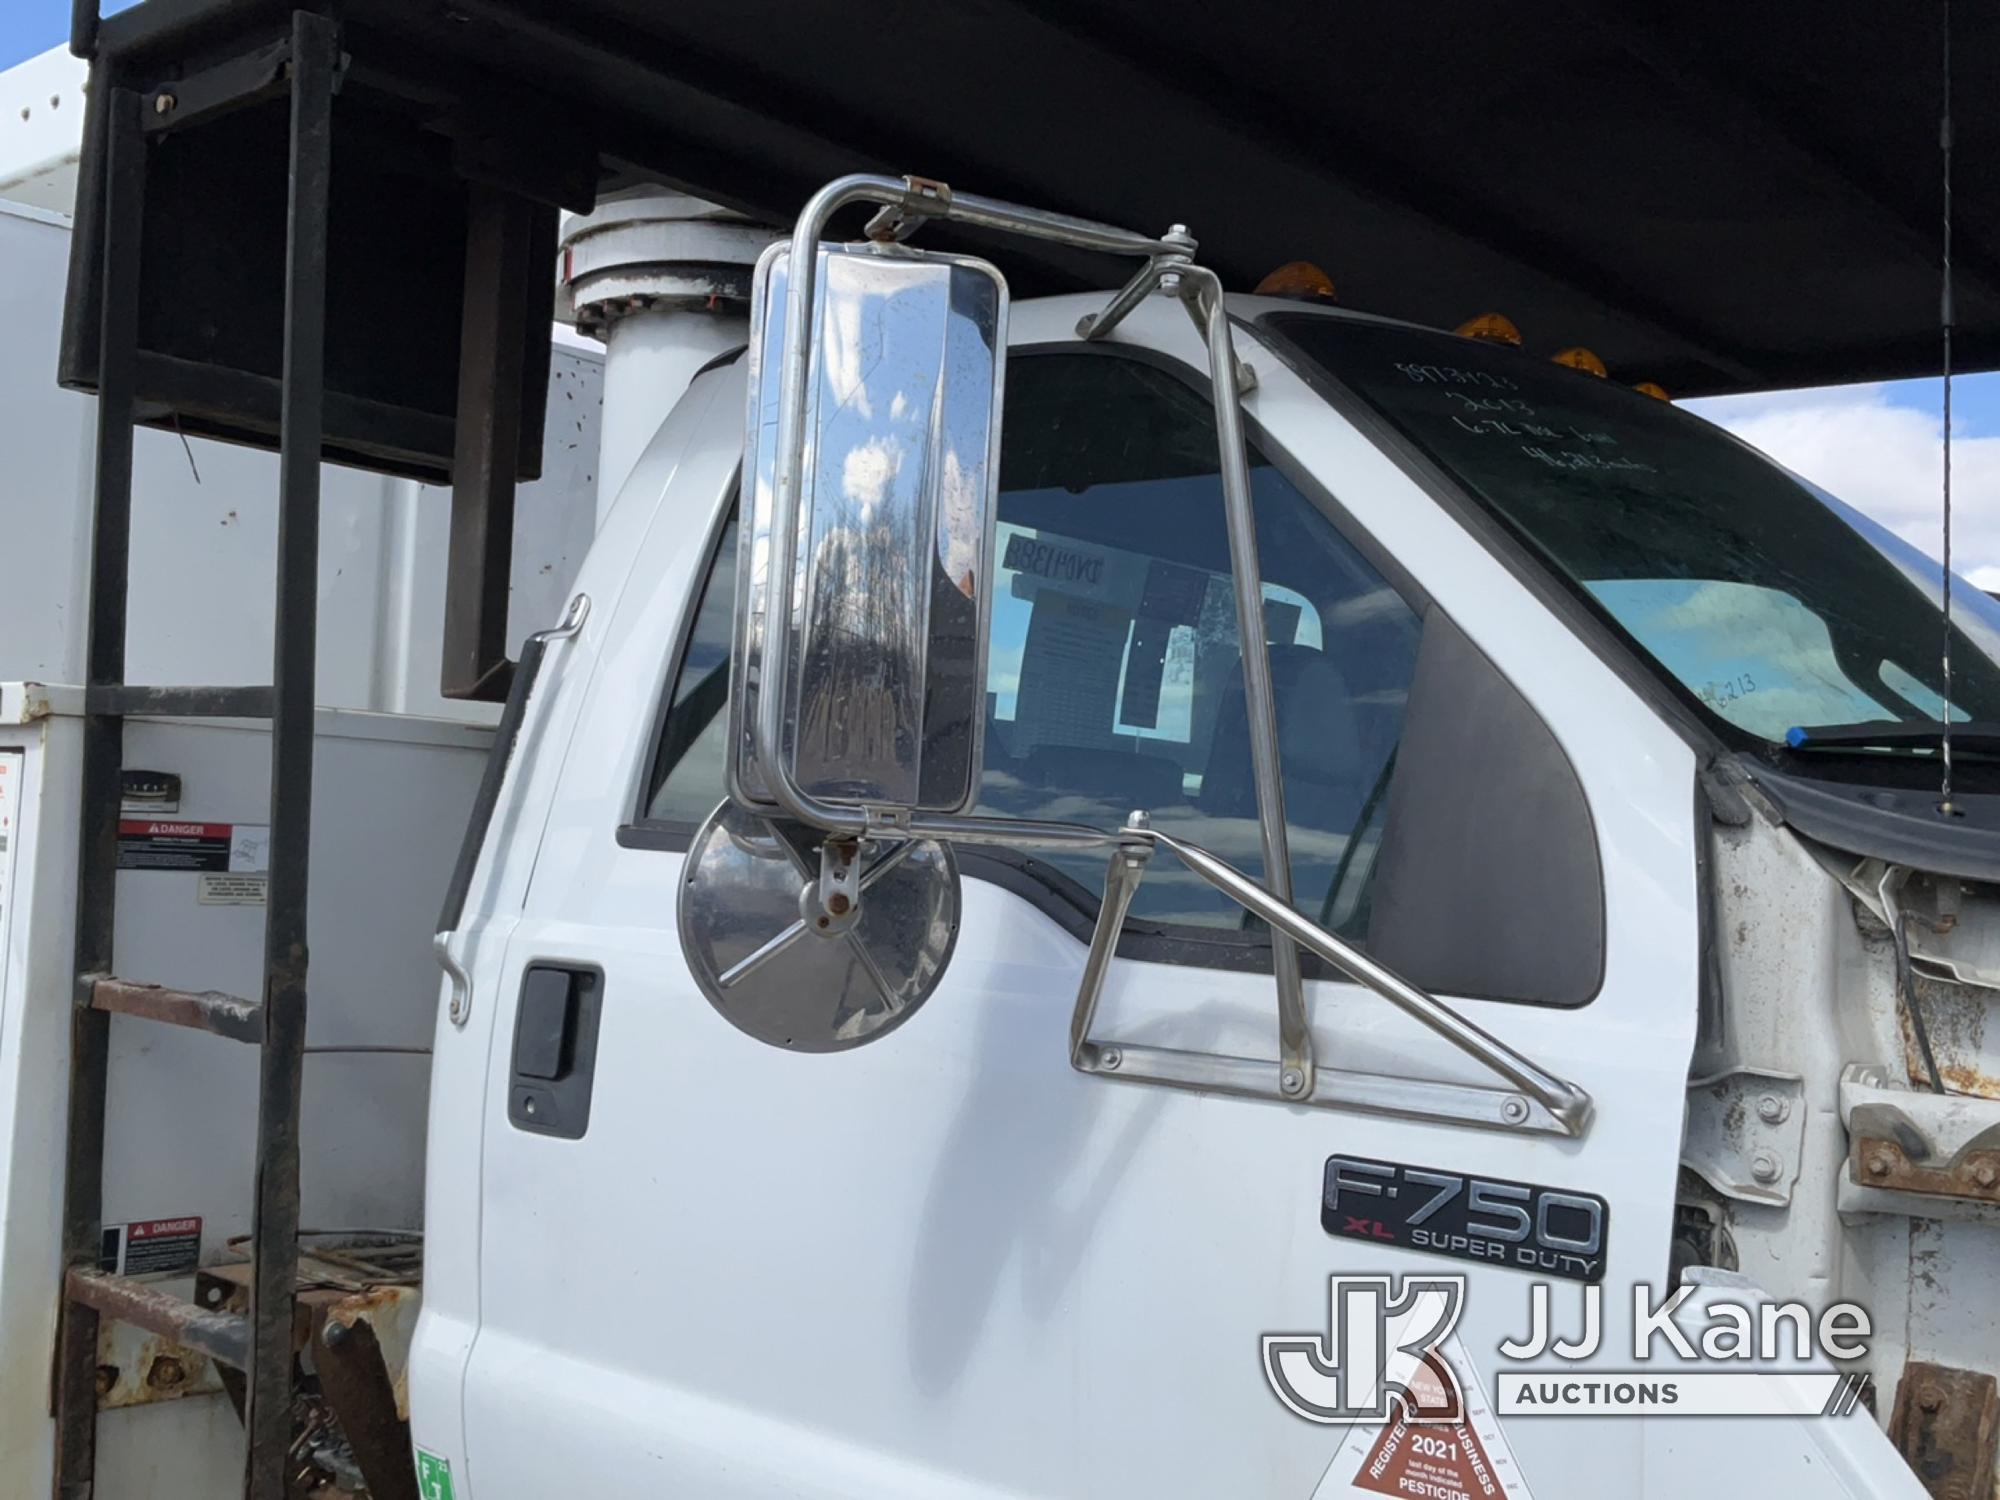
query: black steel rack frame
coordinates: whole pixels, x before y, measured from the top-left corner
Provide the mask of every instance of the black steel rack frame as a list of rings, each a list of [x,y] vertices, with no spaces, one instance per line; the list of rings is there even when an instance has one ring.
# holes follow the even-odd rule
[[[322,16],[298,13],[275,73],[290,105],[274,651],[270,687],[135,687],[124,683],[142,253],[151,121],[165,114],[132,87],[115,85],[102,105],[105,148],[94,529],[92,541],[64,1232],[65,1275],[55,1383],[58,1500],[94,1498],[99,1320],[117,1318],[196,1350],[234,1373],[248,1435],[245,1494],[253,1500],[283,1500],[293,1431],[294,1326],[300,1205],[300,1096],[307,1013],[307,895],[313,765],[318,561],[332,112],[341,64],[337,29]],[[267,717],[271,725],[270,854],[262,998],[169,989],[113,976],[120,777],[126,717],[134,714]],[[98,1267],[110,1021],[113,1013],[190,1027],[261,1049],[248,1315],[206,1308]],[[78,5],[80,41],[95,24],[95,5]]]
[[[162,0],[100,20],[98,0],[74,0],[71,50],[93,62],[59,378],[98,397],[60,1324],[52,1399],[57,1428],[56,1500],[102,1500],[95,1481],[101,1321],[123,1321],[211,1357],[247,1425],[247,1500],[285,1500],[294,1442],[325,1414],[337,1421],[375,1500],[417,1500],[406,1422],[397,1417],[381,1360],[315,1342],[316,1396],[296,1383],[299,1330],[315,1338],[314,1293],[300,1300],[300,1107],[308,990],[307,902],[313,764],[321,462],[335,460],[452,486],[440,689],[449,697],[504,701],[518,672],[505,651],[515,484],[540,472],[558,208],[591,209],[598,191],[598,152],[545,98],[497,100],[484,75],[405,48],[382,25],[400,10],[334,0],[249,0],[213,6]],[[262,996],[178,990],[113,973],[123,725],[142,715],[267,719],[271,723],[270,850]],[[193,1302],[99,1267],[111,1016],[190,1027],[261,1049],[250,1260],[225,1299],[211,1273]],[[135,426],[144,423],[277,449],[279,511],[272,680],[268,686],[152,686],[125,682]],[[402,217],[421,208],[425,233],[407,236]],[[302,1394],[325,1410],[302,1416]]]

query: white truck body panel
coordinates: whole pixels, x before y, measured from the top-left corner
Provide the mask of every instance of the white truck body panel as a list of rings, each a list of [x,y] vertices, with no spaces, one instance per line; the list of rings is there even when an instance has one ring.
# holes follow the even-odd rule
[[[436,988],[431,932],[492,736],[481,725],[321,710],[316,725],[313,963],[319,1005],[310,1016],[303,1111],[302,1215],[308,1228],[420,1229],[431,1000]],[[7,899],[6,1000],[0,1011],[0,1097],[8,1111],[0,1178],[0,1451],[7,1453],[8,1494],[45,1493],[52,1448],[46,1398],[59,1283],[64,1118],[73,969],[80,693],[10,684],[0,687],[0,764],[22,779],[14,836],[17,878]],[[112,1019],[105,1183],[106,1224],[199,1216],[205,1260],[249,1230],[257,1075],[255,1050],[215,1036],[119,1017]],[[123,869],[118,878],[120,976],[251,996],[262,993],[262,906],[205,904],[196,870]],[[212,1380],[180,1399],[107,1410],[99,1418],[99,1493],[156,1500],[208,1500],[241,1482],[242,1426]],[[268,753],[265,728],[224,721],[144,721],[129,726],[127,764],[183,776],[179,821],[259,825],[266,820]],[[387,1051],[312,1051],[361,1046]],[[166,1283],[185,1294],[186,1276]]]
[[[73,207],[84,112],[87,63],[58,46],[0,72],[0,198],[66,216]]]
[[[8,333],[0,368],[0,450],[8,459],[0,484],[10,566],[0,597],[0,678],[65,683],[82,680],[95,402],[55,384],[70,235],[63,220],[0,201],[0,324]],[[270,681],[277,482],[275,454],[143,427],[135,432],[128,681],[166,684],[251,684]],[[323,471],[317,702],[326,707],[493,722],[497,706],[446,700],[438,691],[450,496],[444,489],[328,464]],[[602,355],[570,344],[554,350],[542,479],[519,487],[512,576],[511,643],[558,618],[595,527],[592,506],[602,399]]]

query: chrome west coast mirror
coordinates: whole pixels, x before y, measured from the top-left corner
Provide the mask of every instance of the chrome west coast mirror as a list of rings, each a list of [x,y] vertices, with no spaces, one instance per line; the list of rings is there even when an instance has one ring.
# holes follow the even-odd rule
[[[947,814],[967,811],[978,796],[1007,295],[1000,273],[983,261],[874,244],[819,246],[806,346],[787,347],[791,245],[767,250],[757,269],[753,306],[731,710],[734,794],[745,805],[798,814],[785,790],[835,808]],[[772,553],[781,469],[795,457],[792,525],[798,543],[790,559]],[[777,759],[784,787],[775,786],[758,734],[759,696],[767,690],[779,695]],[[804,385],[803,425],[796,438],[782,429],[788,358]],[[769,641],[774,581],[789,571],[789,639]]]
[[[813,247],[810,284],[794,307],[793,244],[774,245],[760,260],[754,287],[737,597],[731,664],[729,798],[699,831],[687,858],[679,908],[684,951],[704,994],[733,1025],[774,1046],[803,1051],[841,1050],[886,1034],[926,1000],[944,971],[958,929],[959,889],[955,860],[940,842],[896,836],[913,816],[964,814],[979,796],[1007,298],[1005,280],[985,261],[919,252],[891,242]]]

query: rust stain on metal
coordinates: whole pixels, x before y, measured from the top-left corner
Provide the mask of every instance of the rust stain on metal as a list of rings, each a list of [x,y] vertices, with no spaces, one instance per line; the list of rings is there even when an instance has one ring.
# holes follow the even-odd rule
[[[109,1317],[99,1322],[99,1358],[96,1383],[100,1409],[117,1409],[218,1392],[222,1387],[213,1363],[201,1352]]]
[[[1934,1500],[1991,1500],[1994,1491],[1996,1434],[2000,1434],[2000,1385],[1992,1375],[1912,1359],[1903,1370],[1889,1427],[1890,1438]]]
[[[376,1336],[399,1418],[406,1421],[409,1413],[407,1368],[409,1351],[421,1302],[421,1244],[413,1241],[385,1245],[323,1246],[301,1251],[298,1266],[298,1326],[295,1330],[295,1346],[303,1350],[319,1332],[368,1325]],[[231,1259],[206,1267],[197,1282],[197,1300],[205,1306],[240,1309],[248,1306],[248,1260]]]
[[[235,1040],[254,1043],[261,1040],[264,1028],[263,1008],[256,1002],[217,991],[184,991],[158,985],[139,983],[109,976],[98,977],[91,986],[91,1007],[111,1013],[131,1015],[206,1031]]]
[[[326,1326],[329,1335],[336,1328],[351,1329],[366,1325],[376,1337],[388,1379],[397,1415],[406,1422],[409,1414],[407,1363],[421,1301],[420,1292],[414,1286],[379,1286],[342,1298],[328,1308]]]
[[[371,1317],[380,1304],[372,1292],[334,1305],[365,1303],[351,1308],[356,1320],[348,1323],[330,1315],[322,1325],[314,1359],[323,1392],[375,1500],[420,1500],[415,1486],[415,1466],[406,1412],[398,1410],[387,1360]]]
[[[1748,1105],[1746,1097],[1739,1093],[1731,1101],[1725,1111],[1722,1123],[1725,1140],[1733,1146],[1740,1148],[1745,1144],[1745,1126],[1748,1116]]]
[[[1970,1146],[1951,1161],[1936,1166],[1913,1162],[1897,1142],[1859,1133],[1850,1140],[1849,1177],[1858,1184],[1915,1193],[2000,1203],[2000,1146]]]
[[[1916,995],[1943,1081],[1951,1091],[1979,1098],[2000,1099],[2000,1071],[1995,1071],[1987,1051],[1988,1022],[2000,1004],[2000,991],[1943,981],[1920,974],[1916,978]],[[1907,1070],[1911,1083],[1927,1088],[1930,1082],[1922,1067],[1920,1050],[1906,1008],[1898,1007],[1898,1019],[1903,1038]]]
[[[240,1367],[248,1355],[248,1328],[242,1318],[214,1312],[143,1283],[86,1269],[72,1269],[67,1276],[69,1297],[97,1310],[101,1315],[127,1323]]]

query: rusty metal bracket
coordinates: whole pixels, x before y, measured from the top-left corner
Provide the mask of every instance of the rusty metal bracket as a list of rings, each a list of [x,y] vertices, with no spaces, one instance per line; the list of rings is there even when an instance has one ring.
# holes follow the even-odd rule
[[[98,1408],[102,1411],[221,1392],[225,1368],[195,1348],[115,1318],[100,1318],[97,1372]]]
[[[373,1500],[419,1500],[408,1423],[408,1357],[421,1302],[421,1241],[410,1239],[381,1244],[322,1245],[300,1251],[291,1348],[317,1379],[318,1392],[303,1399],[317,1413],[304,1423],[310,1438],[332,1437],[334,1460],[308,1439],[303,1450],[311,1463],[334,1463],[358,1472]],[[249,1261],[237,1257],[212,1264],[196,1274],[195,1303],[217,1316],[239,1315],[248,1306],[251,1269]],[[218,1371],[224,1388],[242,1413],[241,1388],[227,1369]],[[240,1256],[244,1240],[231,1241],[230,1250]]]
[[[250,1330],[244,1318],[233,1313],[214,1311],[128,1277],[79,1268],[68,1271],[66,1286],[70,1301],[128,1323],[228,1365],[241,1369],[249,1357]],[[96,1341],[93,1329],[93,1364]]]
[[[1898,1387],[1889,1430],[1890,1438],[1930,1495],[1939,1500],[1989,1500],[1994,1493],[1996,1433],[2000,1433],[2000,1384],[1989,1374],[1913,1360],[1905,1365]]]
[[[477,182],[468,187],[468,227],[441,663],[441,693],[456,700],[504,702],[516,667],[507,653],[515,506],[524,413],[524,364],[532,342],[526,331],[532,321],[552,317],[554,280],[545,270],[555,246],[556,210]],[[537,300],[528,290],[546,286],[546,295]]]
[[[346,1321],[334,1310],[327,1310],[313,1347],[313,1360],[327,1404],[338,1421],[373,1500],[418,1500],[408,1419],[399,1413],[392,1382],[376,1330],[365,1316]]]
[[[1908,1212],[1893,1196],[1901,1194],[2000,1206],[2000,1101],[1887,1087],[1884,1069],[1855,1064],[1844,1071],[1840,1089],[1840,1108],[1849,1136],[1848,1168],[1839,1206],[1845,1211]]]
[[[1981,1137],[1986,1144],[1969,1147],[1942,1164],[1931,1165],[1910,1157],[1904,1141],[1857,1131],[1850,1137],[1849,1178],[1858,1184],[1900,1191],[1955,1197],[2000,1204],[2000,1130]]]
[[[215,1035],[256,1045],[263,1039],[264,1014],[261,1002],[216,991],[191,992],[107,976],[90,975],[84,987],[89,1006],[97,1010],[128,1015],[207,1031]]]

